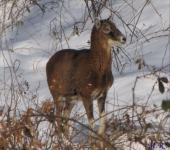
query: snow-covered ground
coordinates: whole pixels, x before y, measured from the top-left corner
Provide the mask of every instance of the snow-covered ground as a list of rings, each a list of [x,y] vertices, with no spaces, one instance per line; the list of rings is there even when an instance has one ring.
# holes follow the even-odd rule
[[[64,0],[64,2],[58,2],[58,5],[45,5],[47,7],[45,13],[37,6],[31,7],[30,12],[26,12],[18,21],[18,25],[11,27],[4,32],[2,39],[2,49],[0,52],[0,107],[9,107],[10,104],[14,109],[17,99],[17,109],[22,112],[28,108],[34,108],[41,105],[41,102],[50,99],[52,102],[52,98],[47,85],[45,68],[48,60],[56,51],[66,48],[78,49],[89,48],[89,44],[92,22],[89,17],[84,27],[83,23],[88,14],[84,1],[80,0]],[[119,57],[121,64],[118,63],[119,72],[114,66],[116,66],[116,61],[113,53],[113,67],[114,83],[107,96],[106,110],[108,114],[108,119],[115,114],[119,120],[124,114],[128,113],[131,117],[133,110],[131,107],[133,103],[137,106],[142,105],[135,110],[139,113],[142,112],[142,106],[146,106],[146,110],[152,110],[156,105],[160,108],[162,100],[170,99],[170,84],[164,84],[165,88],[165,92],[162,94],[159,90],[157,81],[157,77],[166,77],[170,80],[170,62],[169,11],[170,2],[167,0],[162,1],[158,0],[151,0],[144,6],[146,2],[145,0],[119,0],[112,0],[112,6],[104,9],[101,15],[102,20],[109,17],[111,13],[108,9],[112,9],[116,14],[112,14],[113,20],[117,26],[127,38],[127,42],[117,56]],[[74,111],[82,116],[85,112],[80,101],[74,108],[71,115],[74,116]],[[144,61],[145,66],[138,70],[139,63],[134,63],[138,60]],[[153,116],[152,120],[155,124],[160,122],[162,118]],[[87,125],[87,119],[85,115],[80,121]],[[96,105],[95,101],[95,118],[98,118],[98,111]],[[41,1],[37,1],[41,6],[48,1],[42,0]],[[76,26],[79,30],[79,35],[75,34],[74,29]],[[0,15],[2,18],[3,9],[0,9]],[[119,109],[128,107],[129,105],[129,111],[124,109]],[[33,98],[36,94],[36,105]],[[133,30],[135,35],[132,36],[132,31]],[[118,14],[121,18],[121,19],[115,15]],[[25,94],[17,94],[22,92]],[[170,124],[165,124],[170,127]],[[140,149],[139,147],[135,149]]]

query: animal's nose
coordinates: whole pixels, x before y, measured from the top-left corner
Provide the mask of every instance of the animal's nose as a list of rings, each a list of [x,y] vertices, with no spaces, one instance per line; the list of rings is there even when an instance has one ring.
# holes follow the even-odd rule
[[[124,37],[121,39],[125,42],[126,42],[126,38]]]
[[[126,37],[122,36],[121,35],[120,41],[123,43],[127,42],[126,41]]]

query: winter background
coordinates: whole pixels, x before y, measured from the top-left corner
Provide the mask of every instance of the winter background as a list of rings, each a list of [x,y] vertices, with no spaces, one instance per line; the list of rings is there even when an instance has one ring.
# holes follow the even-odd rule
[[[90,0],[86,4],[84,0],[39,0],[25,1],[21,0],[15,1],[0,1],[0,130],[0,146],[7,149],[20,149],[29,145],[29,149],[88,149],[87,139],[88,131],[88,122],[82,102],[78,102],[72,111],[71,118],[79,122],[70,121],[70,134],[73,135],[79,131],[83,131],[75,136],[70,140],[61,145],[57,141],[57,136],[50,133],[54,131],[53,126],[44,115],[53,110],[51,104],[48,111],[44,107],[45,102],[53,102],[50,92],[47,85],[45,68],[47,62],[52,55],[59,50],[67,48],[77,49],[90,48],[90,36],[93,25],[93,10]],[[112,69],[114,77],[114,83],[108,92],[106,105],[107,119],[107,127],[108,141],[119,149],[139,150],[146,149],[151,142],[155,141],[157,147],[149,147],[152,149],[164,149],[169,150],[168,145],[170,141],[170,111],[164,111],[161,107],[163,100],[170,100],[170,83],[165,81],[163,82],[160,78],[168,79],[170,82],[170,16],[170,0],[110,0],[101,9],[99,19],[107,19],[110,15],[112,20],[118,28],[127,38],[126,44],[112,49],[113,62]],[[98,108],[94,100],[94,115],[96,122],[95,130],[98,130]],[[95,1],[96,7],[104,3],[101,1]],[[15,137],[20,136],[20,140],[15,145]],[[22,128],[16,136],[16,132],[22,123]],[[84,124],[87,128],[82,127],[78,122]],[[30,136],[26,133],[26,129],[30,131]],[[163,148],[158,144],[163,141]],[[27,120],[23,123],[24,116]],[[125,129],[123,133],[120,130]],[[32,117],[25,117],[27,115]]]

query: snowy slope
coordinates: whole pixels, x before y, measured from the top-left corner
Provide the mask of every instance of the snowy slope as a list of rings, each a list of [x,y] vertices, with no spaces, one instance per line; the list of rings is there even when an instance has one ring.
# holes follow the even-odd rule
[[[21,96],[16,94],[18,101],[18,109],[22,111],[27,109],[29,107],[35,108],[35,104],[31,99],[35,94],[37,97],[37,105],[41,105],[41,102],[47,99],[52,100],[47,84],[46,79],[45,66],[50,57],[57,51],[66,48],[72,48],[76,49],[89,48],[90,33],[93,24],[89,18],[83,28],[84,15],[88,15],[84,1],[77,0],[65,1],[64,3],[60,3],[52,9],[52,5],[46,5],[47,9],[46,13],[43,13],[38,6],[32,7],[31,11],[24,14],[20,19],[21,24],[14,26],[13,31],[11,28],[6,31],[3,37],[3,45],[0,54],[0,106],[8,106],[11,102],[15,107],[15,102],[10,94],[17,92],[27,92]],[[122,19],[128,26],[128,27],[115,15],[113,15],[113,20],[118,27],[127,37],[127,43],[122,46],[123,51],[118,54],[122,67],[119,62],[119,71],[114,67],[115,63],[115,59],[113,54],[114,62],[113,66],[114,84],[110,89],[107,98],[106,111],[110,114],[106,117],[108,118],[113,115],[112,110],[119,119],[126,112],[117,110],[133,104],[133,102],[137,105],[143,105],[147,108],[153,108],[154,104],[160,106],[163,99],[170,99],[169,88],[170,90],[170,84],[165,84],[165,92],[161,94],[158,88],[157,77],[167,77],[170,81],[170,60],[169,31],[167,30],[169,26],[169,1],[167,0],[162,1],[156,0],[152,1],[143,8],[145,1],[135,0],[137,1],[129,1],[129,3],[123,0],[119,1],[114,0],[111,7],[114,11],[118,12]],[[74,108],[73,112],[77,112],[81,115],[85,113],[81,103],[78,103]],[[138,70],[138,65],[134,62],[139,59],[145,61],[145,67]],[[101,15],[102,19],[107,19],[111,12],[106,8]],[[133,28],[136,23],[135,35],[132,38],[132,33],[129,28],[133,31]],[[75,34],[73,28],[76,26],[79,30],[79,35]],[[82,122],[87,125],[87,118],[83,116]],[[95,118],[98,118],[97,108],[95,105]],[[29,88],[25,85],[25,81],[29,83]],[[132,108],[126,113],[132,114]],[[38,1],[42,5],[46,2],[45,1]],[[158,70],[153,76],[154,69]],[[64,29],[64,33],[59,32]],[[62,27],[59,21],[61,19]],[[138,108],[139,112],[143,110]],[[159,122],[159,119],[154,121]],[[12,90],[9,88],[12,86]],[[122,68],[124,64],[124,69]]]

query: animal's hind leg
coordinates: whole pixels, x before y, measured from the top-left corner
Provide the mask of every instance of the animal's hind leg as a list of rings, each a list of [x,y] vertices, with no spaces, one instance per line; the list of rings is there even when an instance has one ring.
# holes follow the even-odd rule
[[[68,139],[69,135],[69,124],[68,123],[71,111],[74,106],[76,102],[70,100],[72,99],[68,98],[70,97],[66,98],[66,102],[63,115],[63,120],[64,130],[64,134]]]
[[[63,130],[62,123],[62,118],[61,120],[62,116],[63,106],[63,102],[59,97],[58,95],[54,95],[53,93],[53,97],[56,107],[56,114],[57,128],[57,134],[58,134],[60,139],[62,139],[62,134]]]

